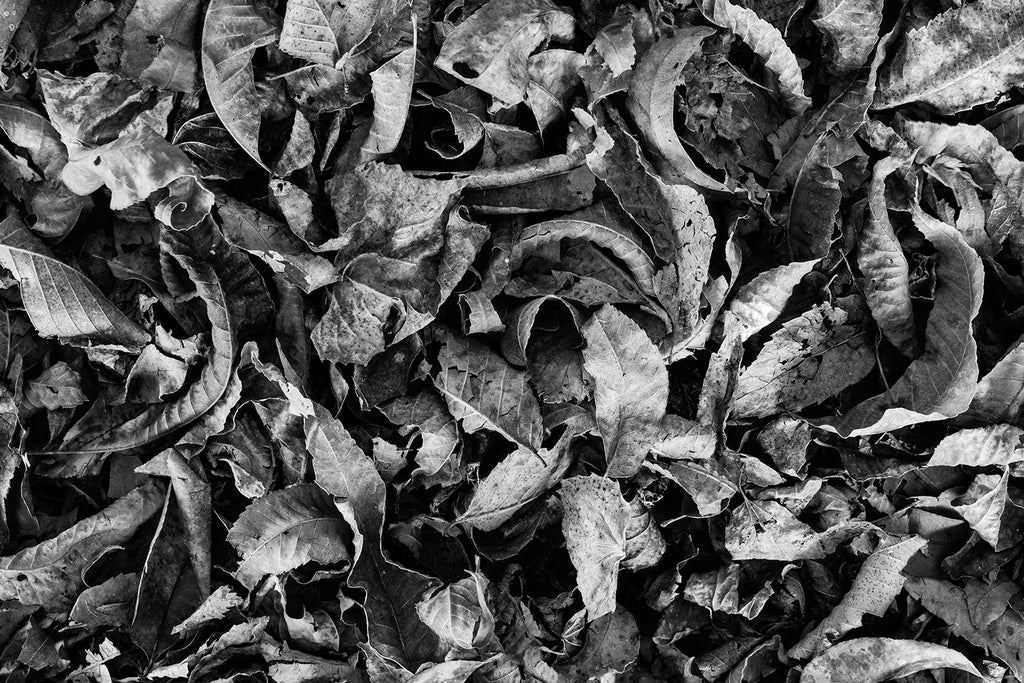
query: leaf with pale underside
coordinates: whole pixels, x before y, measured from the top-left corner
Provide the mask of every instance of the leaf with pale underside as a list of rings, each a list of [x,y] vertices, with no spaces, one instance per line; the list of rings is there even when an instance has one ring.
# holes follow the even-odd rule
[[[874,525],[868,522],[853,520],[838,523],[824,531],[817,531],[798,519],[793,513],[774,500],[754,501],[747,500],[733,512],[725,530],[726,548],[734,560],[764,559],[786,561],[823,558],[832,553],[839,544],[867,532],[881,533]]]
[[[561,492],[564,509],[562,528],[570,558],[577,571],[577,583],[587,610],[587,621],[592,621],[614,611],[620,561],[625,560],[626,530],[629,512],[615,481],[603,477],[589,476],[569,478],[562,483]]]
[[[800,679],[801,683],[844,683],[851,680],[860,683],[877,683],[913,675],[921,671],[948,668],[961,670],[980,678],[981,674],[966,656],[957,650],[941,645],[913,640],[902,640],[887,638],[859,638],[834,645],[805,666]]]
[[[241,148],[263,168],[267,168],[260,157],[259,144],[261,103],[256,87],[252,59],[257,50],[274,42],[278,35],[278,21],[275,15],[257,0],[212,0],[207,9],[202,38],[202,67],[205,84],[212,106],[223,124]]]
[[[395,151],[401,140],[408,116],[416,68],[417,52],[417,33],[413,24],[413,44],[390,59],[371,73],[372,86],[371,90],[374,104],[373,117],[370,128],[360,154],[362,160],[366,161],[376,159]]]
[[[351,556],[347,546],[348,527],[328,496],[315,484],[302,484],[273,492],[253,502],[242,514],[228,532],[227,539],[235,549],[241,559],[234,578],[251,591],[266,574],[280,574],[297,568],[310,562],[327,565],[349,560]]]
[[[819,424],[841,434],[855,436],[880,433],[920,422],[940,420],[958,415],[967,410],[974,396],[978,375],[977,346],[972,333],[972,324],[980,308],[984,277],[981,259],[954,228],[931,217],[916,208],[914,214],[915,224],[938,251],[937,281],[934,304],[929,316],[924,353],[914,361],[888,391],[857,405],[841,417],[824,421]]]
[[[944,114],[952,114],[992,100],[1018,83],[1024,75],[1024,7],[1016,0],[979,0],[961,7],[953,7],[938,15],[924,26],[909,31],[889,62],[883,66],[878,79],[878,90],[872,106],[877,109],[886,109],[913,102],[926,102]]]
[[[547,493],[564,475],[575,459],[569,447],[570,438],[564,435],[553,448],[534,453],[519,449],[508,455],[495,466],[480,482],[468,507],[457,519],[461,524],[484,531],[492,531],[511,518],[519,510]]]
[[[25,309],[38,333],[44,337],[55,337],[63,342],[75,345],[88,346],[96,344],[138,350],[148,341],[149,335],[110,302],[96,286],[77,270],[53,256],[49,249],[15,216],[10,215],[0,223],[0,265],[9,270],[19,283]]]
[[[1007,422],[1013,424],[1021,424],[1024,416],[1024,337],[1011,346],[995,365],[978,383],[977,390],[967,412],[969,416],[992,422]]]
[[[340,55],[337,32],[347,17],[342,4],[336,0],[289,0],[287,6],[279,41],[281,50],[295,57],[327,66],[334,67]]]
[[[878,33],[882,19],[882,0],[826,0],[818,4],[812,19],[813,23],[823,35],[826,48],[826,57],[831,71],[837,74],[859,68],[867,62],[872,49],[878,41]]]

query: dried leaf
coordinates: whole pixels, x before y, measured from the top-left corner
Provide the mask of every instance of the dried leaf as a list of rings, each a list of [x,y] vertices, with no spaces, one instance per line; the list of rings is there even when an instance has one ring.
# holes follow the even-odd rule
[[[981,677],[981,672],[962,654],[946,646],[916,641],[885,638],[860,638],[834,645],[804,667],[800,680],[807,683],[838,683],[842,681],[862,681],[866,683],[875,683],[911,675],[920,671],[943,668],[953,668]]]

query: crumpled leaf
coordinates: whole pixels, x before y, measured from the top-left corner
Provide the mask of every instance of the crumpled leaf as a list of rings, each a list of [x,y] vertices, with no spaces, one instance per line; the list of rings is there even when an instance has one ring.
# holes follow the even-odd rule
[[[837,545],[863,533],[875,530],[875,526],[867,522],[853,521],[838,524],[824,531],[818,532],[802,522],[791,512],[776,501],[745,501],[732,515],[726,528],[726,546],[733,560],[764,559],[791,561],[802,559],[820,559],[832,552]]]
[[[615,481],[594,475],[587,477],[573,477],[562,482],[561,491],[564,508],[562,526],[568,552],[577,572],[577,581],[587,612],[587,621],[592,621],[615,611],[618,572],[620,564],[626,557],[626,530],[629,512]]]
[[[489,94],[504,107],[515,105],[525,99],[529,81],[527,58],[541,44],[552,39],[568,42],[574,38],[575,21],[572,16],[548,0],[490,0],[446,36],[435,63],[437,67]]]
[[[883,109],[917,101],[928,103],[942,113],[951,114],[994,99],[1018,82],[1024,73],[1024,60],[1019,46],[1024,40],[1024,11],[1012,0],[985,0],[959,8],[948,9],[920,28],[908,31],[891,59],[879,73],[878,88],[873,107]]]
[[[54,410],[65,408],[73,408],[89,400],[82,390],[80,375],[64,362],[57,362],[49,367],[38,377],[28,383],[25,388],[25,400],[33,407]]]
[[[806,683],[833,683],[859,681],[866,683],[875,683],[911,675],[920,671],[944,668],[953,668],[981,677],[981,673],[964,655],[948,647],[931,643],[887,638],[859,638],[834,645],[804,667],[800,680]]]
[[[279,574],[299,567],[309,562],[327,565],[351,559],[346,540],[348,529],[340,515],[319,487],[311,484],[300,484],[268,495],[253,502],[242,514],[228,532],[227,539],[239,554],[241,561],[234,577],[251,591],[266,574]]]
[[[57,259],[43,243],[29,231],[17,217],[12,215],[0,222],[0,265],[10,271],[20,285],[25,308],[37,332],[44,337],[55,337],[66,343],[84,346],[98,344],[129,349],[139,349],[149,339],[149,335],[110,302],[96,286],[75,269]],[[74,301],[65,299],[68,292],[75,294]]]
[[[794,114],[800,114],[810,106],[810,100],[804,92],[804,82],[797,60],[778,29],[759,17],[753,10],[733,4],[728,0],[703,0],[700,9],[710,21],[731,31],[750,47],[764,63],[765,68],[775,77],[774,86]]]
[[[444,587],[425,597],[416,607],[419,616],[438,636],[443,641],[462,650],[471,650],[485,647],[494,635],[494,618],[487,604],[485,595],[486,579],[478,574],[473,573],[468,577]]]
[[[274,42],[278,35],[278,19],[258,0],[212,0],[206,11],[202,37],[202,69],[208,95],[215,112],[236,142],[257,164],[266,169],[259,152],[260,116],[261,107],[255,82],[252,61],[255,51]]]
[[[830,0],[818,4],[814,13],[813,23],[822,34],[827,46],[827,56],[830,70],[837,74],[856,69],[864,65],[877,41],[882,19],[882,3],[877,0]]]

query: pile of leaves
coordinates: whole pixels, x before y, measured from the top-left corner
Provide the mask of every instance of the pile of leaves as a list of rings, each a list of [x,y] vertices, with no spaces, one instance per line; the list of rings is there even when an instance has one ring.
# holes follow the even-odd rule
[[[1024,0],[1012,0],[450,0],[5,0],[0,16],[0,676],[6,681],[223,681],[423,683],[786,681],[1024,681],[1024,161]]]

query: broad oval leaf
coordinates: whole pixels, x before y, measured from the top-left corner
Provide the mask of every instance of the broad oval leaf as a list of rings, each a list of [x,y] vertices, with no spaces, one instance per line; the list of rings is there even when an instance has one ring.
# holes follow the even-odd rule
[[[270,171],[261,160],[258,147],[260,127],[261,105],[254,79],[252,59],[256,50],[277,40],[278,28],[276,16],[258,0],[212,0],[207,9],[202,38],[202,66],[206,89],[215,112],[240,147],[262,167]]]
[[[19,283],[26,311],[39,334],[44,337],[55,337],[66,343],[83,346],[104,345],[134,350],[140,349],[149,339],[149,335],[114,306],[99,290],[96,286],[75,269],[54,257],[48,248],[16,217],[12,215],[0,222],[0,265],[9,270]]]
[[[930,104],[942,113],[952,114],[992,100],[1021,81],[1024,76],[1024,7],[1016,0],[979,0],[961,7],[950,8],[922,27],[909,31],[890,61],[882,67],[878,80],[878,88],[873,107],[883,109],[918,101]]]
[[[227,539],[239,554],[241,561],[233,577],[251,591],[266,574],[278,574],[295,569],[310,562],[325,565],[350,560],[351,556],[347,546],[350,537],[348,527],[328,496],[316,484],[301,484],[265,495],[248,506],[228,532]]]

